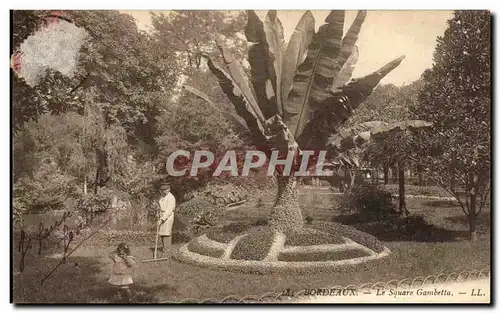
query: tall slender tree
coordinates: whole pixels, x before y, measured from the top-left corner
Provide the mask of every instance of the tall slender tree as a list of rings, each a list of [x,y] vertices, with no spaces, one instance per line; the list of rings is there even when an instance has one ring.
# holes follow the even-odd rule
[[[477,240],[476,219],[484,207],[490,194],[491,156],[491,34],[491,13],[487,11],[455,11],[454,16],[448,23],[444,36],[438,38],[438,43],[435,50],[433,67],[423,74],[424,87],[420,93],[421,106],[416,108],[415,114],[434,123],[433,135],[421,138],[419,149],[427,154],[421,159],[437,181],[453,195],[460,204],[469,221],[470,240]],[[455,183],[459,183],[465,189],[462,194]]]

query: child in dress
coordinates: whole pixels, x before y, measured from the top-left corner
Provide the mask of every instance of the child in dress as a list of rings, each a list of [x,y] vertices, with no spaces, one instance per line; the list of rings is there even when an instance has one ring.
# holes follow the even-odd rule
[[[137,265],[135,257],[131,256],[130,250],[126,243],[120,243],[115,251],[110,254],[110,258],[114,261],[110,277],[108,281],[110,284],[115,286],[119,288],[118,292],[120,297],[125,299],[125,301],[129,301],[131,293],[130,287],[133,283],[132,275],[132,271]]]

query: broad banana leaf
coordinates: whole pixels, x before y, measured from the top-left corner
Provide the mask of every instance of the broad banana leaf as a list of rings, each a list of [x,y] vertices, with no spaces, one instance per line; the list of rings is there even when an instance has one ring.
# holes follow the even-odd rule
[[[277,12],[274,10],[270,10],[267,14],[264,23],[264,31],[266,35],[266,38],[272,63],[272,68],[268,68],[268,72],[271,73],[271,81],[275,95],[275,99],[279,114],[283,115],[283,107],[281,93],[281,83],[283,56],[285,45],[283,26],[277,16]]]
[[[342,41],[342,45],[339,57],[338,57],[337,61],[342,68],[339,74],[335,80],[331,87],[333,91],[334,90],[348,82],[352,75],[353,70],[358,58],[358,50],[355,45],[357,41],[360,30],[365,19],[367,14],[366,10],[357,11],[358,13],[354,21],[347,32]]]
[[[371,134],[372,140],[376,140],[376,141],[385,139],[390,135],[396,132],[411,131],[422,128],[428,128],[434,125],[430,122],[419,120],[406,120],[408,121],[403,121],[380,126],[375,128],[371,130]]]
[[[301,148],[309,148],[310,146],[323,145],[325,142],[318,142],[328,138],[328,136],[340,126],[346,119],[352,115],[353,110],[357,108],[370,94],[380,81],[384,77],[401,63],[405,56],[401,56],[387,64],[378,70],[368,75],[358,79],[351,80],[348,84],[341,87],[336,92],[332,92],[328,98],[321,103],[321,107],[315,111],[313,116],[298,141]],[[318,140],[312,140],[313,138]]]
[[[331,90],[335,90],[344,85],[349,81],[352,76],[354,69],[359,57],[359,52],[357,46],[354,46],[354,50],[353,51],[347,60],[344,64],[333,84]]]
[[[328,149],[335,154],[339,154],[354,149],[361,149],[368,143],[386,140],[393,133],[398,132],[411,131],[415,129],[431,127],[432,123],[420,120],[409,120],[395,123],[387,123],[376,121],[364,123],[354,127],[351,132],[348,130],[341,134],[336,135],[331,138],[328,144]],[[343,136],[347,133],[350,135]],[[360,130],[362,132],[355,132]]]
[[[336,60],[340,52],[345,12],[343,11],[332,11],[325,20],[326,24],[322,25],[315,35],[309,47],[305,61],[300,64],[294,77],[294,84],[288,98],[285,103],[285,120],[289,128],[297,139],[309,121],[313,112],[326,100],[330,97],[328,92],[342,66],[337,63]]]
[[[262,21],[260,19],[255,12],[256,11],[251,10],[247,10],[247,26],[245,30],[245,35],[247,39],[247,41],[254,43],[259,43],[263,42],[266,43],[265,38],[265,34]]]
[[[218,37],[216,40],[217,47],[219,48],[221,54],[224,61],[225,65],[228,70],[230,75],[233,80],[238,86],[254,111],[257,117],[262,124],[265,119],[250,88],[248,84],[247,78],[243,69],[238,61],[234,57],[230,51],[226,46],[222,37]]]
[[[251,132],[254,143],[261,144],[266,141],[266,132],[262,120],[262,114],[260,110],[256,112],[250,101],[246,96],[246,94],[240,89],[239,84],[244,85],[246,81],[241,82],[237,84],[234,78],[221,66],[215,62],[207,55],[203,54],[203,57],[207,59],[207,64],[212,73],[217,77],[220,87],[235,107],[237,114],[243,118]]]
[[[367,15],[367,10],[359,10],[357,15],[343,39],[342,42],[342,46],[341,53],[340,57],[344,58],[345,61],[352,52],[352,50],[356,43],[362,26]]]
[[[212,101],[209,96],[200,90],[191,86],[187,85],[183,85],[183,88],[187,91],[200,98],[204,100],[215,110],[221,113],[227,120],[233,124],[238,132],[242,132],[249,131],[249,129],[245,122],[241,117],[236,114],[232,112],[228,112],[224,110],[219,108],[219,106]]]
[[[268,70],[273,68],[271,57],[270,55],[263,23],[259,18],[254,11],[250,10],[247,13],[248,19],[247,26],[245,30],[245,34],[248,41],[254,43],[254,44],[249,47],[248,54],[248,59],[251,69],[251,80],[258,104],[265,118],[269,118],[278,112],[274,90],[272,86],[272,80],[276,80],[275,79]]]
[[[355,125],[346,129],[341,130],[340,132],[333,135],[329,138],[329,144],[336,146],[340,145],[341,141],[346,138],[351,137],[363,132],[372,130],[374,128],[383,126],[388,124],[386,122],[378,121],[370,121]]]
[[[310,11],[306,11],[299,21],[291,37],[283,57],[282,76],[281,82],[282,88],[282,98],[284,102],[287,98],[292,88],[293,80],[297,67],[305,60],[307,51],[309,46],[312,41],[315,30],[315,21],[314,17]]]

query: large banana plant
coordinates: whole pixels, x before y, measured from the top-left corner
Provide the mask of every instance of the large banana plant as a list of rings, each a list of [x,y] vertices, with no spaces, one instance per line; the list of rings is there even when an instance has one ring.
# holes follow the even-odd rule
[[[327,147],[334,152],[338,160],[357,161],[346,152],[335,150],[347,146],[348,140],[340,139],[340,146],[327,142],[332,134],[338,133],[340,126],[352,115],[354,110],[365,100],[382,79],[402,62],[404,56],[395,59],[374,72],[363,77],[355,79],[350,79],[359,55],[356,42],[367,13],[366,11],[359,11],[354,21],[344,36],[343,34],[345,11],[331,11],[322,26],[315,33],[315,19],[310,11],[305,12],[299,21],[288,43],[284,41],[283,27],[275,11],[269,11],[263,21],[252,11],[248,11],[248,22],[244,33],[251,45],[248,52],[248,61],[250,65],[250,72],[248,77],[240,63],[236,60],[227,47],[224,38],[217,39],[216,43],[222,57],[222,65],[204,53],[210,71],[215,75],[222,90],[234,105],[236,112],[244,121],[252,135],[254,145],[282,151],[297,151],[301,149],[315,150]],[[278,194],[270,217],[269,226],[278,231],[283,231],[300,228],[303,224],[295,178],[280,177],[278,181]],[[369,135],[377,137],[378,131],[392,131],[391,127],[385,125]],[[367,134],[363,133],[354,143],[353,147],[367,139]],[[196,92],[197,97],[206,98],[202,93]]]
[[[358,58],[357,38],[367,14],[366,11],[359,11],[353,23],[344,36],[343,31],[345,11],[331,11],[320,28],[315,33],[315,19],[310,11],[305,12],[299,21],[288,43],[285,43],[282,23],[277,16],[276,11],[269,11],[263,21],[252,11],[248,11],[248,21],[245,33],[247,40],[252,43],[248,52],[248,59],[250,66],[250,78],[246,75],[242,65],[234,57],[227,47],[224,38],[217,38],[216,43],[222,57],[222,65],[208,55],[203,54],[211,71],[217,78],[221,88],[235,106],[236,112],[243,120],[252,134],[253,143],[260,146],[266,145],[274,149],[316,149],[325,147],[329,136],[337,131],[339,127],[366,98],[383,78],[400,64],[404,56],[397,58],[373,73],[357,79],[350,79]],[[188,87],[196,96],[207,99],[199,90]]]

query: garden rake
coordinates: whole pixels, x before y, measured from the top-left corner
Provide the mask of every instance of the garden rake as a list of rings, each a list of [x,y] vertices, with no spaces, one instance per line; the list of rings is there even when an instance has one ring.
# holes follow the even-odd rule
[[[156,261],[164,261],[169,259],[169,257],[163,258],[157,258],[158,242],[159,235],[159,231],[161,224],[162,223],[158,223],[157,228],[155,243],[155,247],[154,252],[153,259],[147,259],[142,261],[142,263],[144,263]]]

